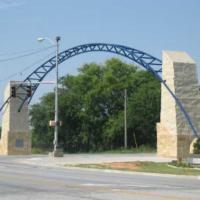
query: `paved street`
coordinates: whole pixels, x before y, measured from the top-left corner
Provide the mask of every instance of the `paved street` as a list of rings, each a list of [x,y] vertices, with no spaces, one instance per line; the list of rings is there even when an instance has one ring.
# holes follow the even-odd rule
[[[100,171],[102,170],[74,169],[70,168],[52,167],[23,164],[18,162],[12,157],[0,157],[0,200],[14,200],[18,199],[23,200],[41,199],[48,200],[54,199],[59,200],[59,199],[76,200],[111,200],[115,199],[132,200],[132,199],[145,200],[199,200],[200,194],[200,179],[197,177],[180,177],[164,175],[149,175],[141,173],[112,172],[108,170]],[[18,157],[18,159],[22,159],[24,157]]]

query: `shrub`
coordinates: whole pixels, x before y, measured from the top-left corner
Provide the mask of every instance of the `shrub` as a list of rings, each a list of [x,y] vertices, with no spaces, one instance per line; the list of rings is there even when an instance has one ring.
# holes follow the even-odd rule
[[[200,154],[200,138],[198,138],[196,142],[194,144],[194,148],[193,153],[196,154]]]

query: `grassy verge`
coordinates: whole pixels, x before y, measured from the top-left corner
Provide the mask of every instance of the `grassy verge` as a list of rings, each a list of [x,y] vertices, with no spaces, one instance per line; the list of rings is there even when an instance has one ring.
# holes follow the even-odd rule
[[[105,153],[110,154],[116,154],[114,153],[118,154],[120,153],[124,154],[129,153],[155,153],[156,151],[156,149],[152,147],[143,145],[142,145],[137,148],[132,148],[124,149],[123,147],[121,148],[111,150],[99,151],[93,151],[88,153],[102,153],[105,154],[103,153],[107,154]]]
[[[169,164],[165,163],[145,162],[125,162],[121,163],[113,163],[93,164],[85,164],[73,165],[76,167],[92,168],[103,169],[107,169],[122,170],[139,172],[158,173],[165,174],[184,175],[190,175],[199,176],[200,174],[200,168],[198,169],[190,167],[177,167],[173,165],[170,162]]]
[[[73,154],[86,154],[84,153],[93,154],[120,154],[137,153],[155,153],[156,151],[156,149],[152,147],[143,145],[142,145],[137,148],[130,148],[124,149],[123,147],[121,148],[111,150],[101,151],[96,151],[82,152],[70,153]],[[33,147],[32,149],[32,153],[35,154],[47,154],[53,150],[51,149],[37,148]],[[68,153],[67,151],[66,153]]]
[[[32,149],[32,154],[42,154],[46,155],[50,152],[53,150],[51,149],[52,150],[48,149],[34,148],[32,148]]]

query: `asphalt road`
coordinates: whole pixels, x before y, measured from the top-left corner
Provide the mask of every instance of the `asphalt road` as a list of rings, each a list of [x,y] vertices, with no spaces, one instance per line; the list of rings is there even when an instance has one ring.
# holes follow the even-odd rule
[[[17,163],[11,160],[0,158],[0,200],[47,200],[59,200],[61,199],[74,200],[136,200],[200,200],[200,179],[197,177],[185,177],[149,175],[136,173],[125,173],[95,170],[59,168],[29,165]]]

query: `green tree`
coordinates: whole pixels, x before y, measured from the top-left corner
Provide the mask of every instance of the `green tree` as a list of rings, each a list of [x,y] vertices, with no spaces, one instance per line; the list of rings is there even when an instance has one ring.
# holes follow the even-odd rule
[[[42,102],[32,105],[29,115],[30,113],[31,118],[32,136],[32,141],[33,147],[48,148],[52,147],[53,143],[53,131],[48,125],[49,121],[54,118],[53,117],[54,113],[53,112],[53,99],[54,95],[53,93],[49,93],[42,97],[41,101]]]
[[[193,153],[196,154],[200,154],[200,138],[198,138],[196,142],[195,142],[193,146],[194,148]]]
[[[129,136],[131,137],[129,141],[133,141],[133,134],[135,134],[139,144],[147,144],[153,146],[155,146],[156,142],[156,122],[158,122],[160,117],[160,83],[151,75],[148,72],[144,71],[140,71],[137,76],[135,92],[131,93],[129,99],[128,120]]]
[[[124,102],[124,89],[126,88],[128,92],[128,127],[129,147],[134,145],[132,135],[136,133],[139,144],[146,144],[155,145],[155,123],[159,121],[160,105],[160,86],[159,82],[155,80],[151,74],[138,68],[134,65],[128,64],[118,59],[112,58],[101,65],[93,63],[83,65],[79,70],[79,74],[75,76],[69,75],[65,76],[60,79],[59,98],[59,118],[63,121],[63,125],[59,129],[59,141],[62,141],[65,150],[69,152],[88,151],[97,151],[105,149],[111,149],[123,146],[123,136],[124,126],[123,122]],[[53,114],[54,106],[54,94],[50,93],[42,97],[40,103],[33,105],[31,109],[30,115],[33,137],[33,145],[46,146],[52,145],[53,137],[53,129],[48,127],[48,121],[54,118]]]

